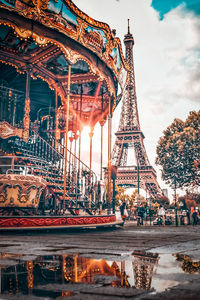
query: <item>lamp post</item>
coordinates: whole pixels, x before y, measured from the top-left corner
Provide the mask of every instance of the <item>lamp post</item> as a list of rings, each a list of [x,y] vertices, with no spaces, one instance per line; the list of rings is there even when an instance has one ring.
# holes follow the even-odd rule
[[[177,207],[176,192],[176,178],[174,175],[174,194],[175,208],[175,223],[177,227],[178,225],[178,220],[177,211]]]
[[[139,197],[140,191],[140,181],[139,166],[139,162],[138,153],[137,156],[137,181],[138,195]]]
[[[116,194],[115,187],[115,181],[117,177],[117,167],[113,165],[111,167],[111,178],[113,182],[113,186],[112,201],[112,211],[114,215],[115,213],[116,200],[115,198]]]
[[[137,186],[138,194],[135,199],[136,199],[136,203],[138,207],[138,203],[140,203],[140,180],[139,165],[139,161],[138,152],[136,153],[137,167]]]
[[[149,211],[150,223],[150,227],[151,225],[151,197],[150,195],[149,202]]]

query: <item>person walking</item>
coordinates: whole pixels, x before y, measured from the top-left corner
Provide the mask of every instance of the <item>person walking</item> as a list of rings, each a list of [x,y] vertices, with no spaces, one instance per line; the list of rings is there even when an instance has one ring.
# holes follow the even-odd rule
[[[144,217],[145,209],[141,203],[140,206],[138,209],[138,216],[137,225],[143,225],[143,221]]]
[[[187,223],[189,226],[191,224],[190,215],[190,210],[188,208],[186,212],[188,222]]]
[[[192,214],[193,221],[193,225],[197,225],[198,221],[198,214],[196,210],[194,210],[194,212]]]
[[[165,217],[166,213],[164,207],[160,206],[159,210],[158,211],[158,219],[159,217],[162,221],[161,220],[161,225],[165,226]]]
[[[120,211],[122,220],[125,221],[125,210],[126,204],[127,203],[123,202],[120,207]]]

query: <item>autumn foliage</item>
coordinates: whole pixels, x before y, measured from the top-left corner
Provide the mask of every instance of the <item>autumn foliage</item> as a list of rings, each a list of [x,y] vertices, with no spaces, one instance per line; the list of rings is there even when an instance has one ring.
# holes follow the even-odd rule
[[[200,111],[198,112],[192,111],[189,115],[185,122],[179,119],[175,119],[171,125],[164,131],[164,135],[160,139],[157,148],[156,164],[161,165],[162,169],[162,178],[173,187],[174,187],[175,182],[177,187],[198,186],[200,182],[200,142]]]

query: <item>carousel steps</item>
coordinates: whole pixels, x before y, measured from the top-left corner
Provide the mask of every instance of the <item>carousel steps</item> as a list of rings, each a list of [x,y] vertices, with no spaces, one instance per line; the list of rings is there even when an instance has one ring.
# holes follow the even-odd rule
[[[73,200],[76,199],[76,194],[72,192],[70,192],[70,191],[66,189],[67,195],[66,199],[68,200],[71,199]],[[59,195],[63,195],[63,190],[58,189],[54,188],[51,187],[51,188],[55,193]],[[82,195],[79,193],[77,193],[77,197],[79,197]]]
[[[56,149],[46,141],[36,134],[29,137],[30,141],[27,143],[17,138],[15,140],[11,140],[10,144],[15,154],[19,157],[18,161],[25,167],[30,168],[30,172],[37,176],[40,176],[46,181],[49,192],[62,202],[63,198],[63,187],[64,183],[63,176],[63,154]],[[80,198],[85,196],[80,192],[79,187],[76,187],[72,178],[74,178],[73,165],[71,165],[70,179],[69,177],[67,177],[66,188],[66,194],[65,198],[66,204],[67,209],[73,210],[70,208],[71,204],[76,205]],[[82,205],[82,209],[90,215],[93,215],[90,209],[85,206],[89,202],[88,199],[83,202],[85,203],[80,202]],[[88,168],[83,164],[84,168]],[[29,175],[29,169],[28,172]]]
[[[59,196],[63,194],[63,187],[64,181],[62,177],[60,175],[58,178],[58,170],[53,166],[49,167],[47,167],[47,169],[42,168],[40,169],[34,168],[34,175],[40,176],[47,182],[47,186]],[[66,190],[67,195],[68,193],[68,198],[66,199],[71,199],[76,194],[74,193],[69,192],[71,189],[72,183],[70,183],[67,179]],[[29,167],[29,166],[32,167],[36,164],[32,163],[26,162],[26,166]],[[80,197],[82,195],[79,190],[76,197]],[[74,186],[73,190],[75,188]],[[47,175],[48,172],[48,177]]]
[[[48,169],[47,170],[43,169],[38,169],[34,168],[34,173],[40,176],[54,179],[58,181],[61,181],[62,180],[58,173],[52,172]]]

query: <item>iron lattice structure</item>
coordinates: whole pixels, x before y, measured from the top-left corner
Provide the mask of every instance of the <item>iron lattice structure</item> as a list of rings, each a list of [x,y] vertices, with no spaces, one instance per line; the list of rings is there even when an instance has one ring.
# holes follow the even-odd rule
[[[124,41],[126,52],[126,61],[130,68],[125,88],[123,94],[121,113],[119,126],[118,130],[115,134],[116,138],[112,154],[112,165],[116,166],[116,184],[127,187],[136,187],[141,188],[147,191],[150,197],[155,198],[163,193],[157,181],[156,172],[149,162],[143,141],[144,137],[140,127],[137,104],[134,69],[133,50],[134,40],[133,36],[130,32],[130,29],[128,25],[128,32],[125,36]],[[128,149],[133,148],[137,165],[135,166],[128,166],[127,161]]]

